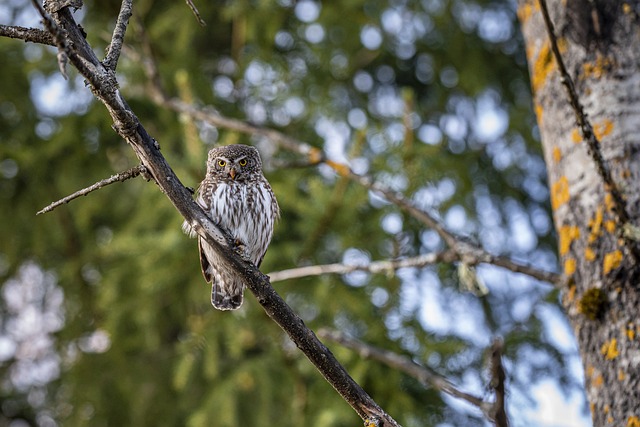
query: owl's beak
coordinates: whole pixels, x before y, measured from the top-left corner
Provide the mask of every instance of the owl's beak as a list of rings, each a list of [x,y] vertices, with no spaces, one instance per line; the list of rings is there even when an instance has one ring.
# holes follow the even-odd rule
[[[237,171],[233,168],[232,167],[229,171],[229,175],[231,176],[232,180],[235,180],[236,172]]]

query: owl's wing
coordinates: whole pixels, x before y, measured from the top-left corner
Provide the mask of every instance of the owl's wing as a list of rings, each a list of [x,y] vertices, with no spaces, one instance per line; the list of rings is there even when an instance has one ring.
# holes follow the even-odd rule
[[[211,266],[207,258],[202,246],[202,239],[198,237],[198,246],[200,259],[201,271],[207,283],[212,283]]]

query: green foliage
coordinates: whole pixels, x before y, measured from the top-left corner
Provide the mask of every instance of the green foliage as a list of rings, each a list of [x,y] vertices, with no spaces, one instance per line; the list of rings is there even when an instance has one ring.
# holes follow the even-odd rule
[[[206,152],[212,144],[253,143],[263,150],[269,179],[280,202],[282,218],[261,269],[266,272],[306,265],[410,256],[443,248],[443,242],[416,220],[324,167],[288,167],[302,160],[259,139],[194,122],[156,105],[148,98],[141,57],[148,40],[167,92],[198,104],[210,104],[224,115],[273,127],[321,149],[413,198],[421,207],[440,214],[449,228],[474,238],[494,252],[514,255],[545,268],[555,267],[544,167],[535,137],[522,47],[510,4],[462,1],[400,2],[353,0],[307,9],[288,1],[198,2],[207,27],[200,27],[184,2],[137,1],[118,70],[122,92],[186,185],[195,187],[202,177]],[[209,290],[200,275],[196,243],[180,232],[181,218],[153,183],[138,179],[111,186],[36,218],[35,213],[50,202],[136,164],[134,153],[110,128],[110,118],[99,102],[82,102],[65,114],[41,109],[33,94],[37,76],[58,76],[53,50],[2,38],[0,48],[0,191],[2,281],[13,277],[28,259],[54,274],[64,293],[64,326],[55,336],[61,371],[58,380],[32,386],[47,396],[35,405],[27,391],[8,385],[3,390],[19,407],[3,417],[34,420],[45,413],[63,425],[212,426],[353,426],[361,421],[263,312],[250,294],[240,312],[221,313],[209,307]],[[482,299],[460,292],[452,265],[385,275],[320,276],[275,284],[277,289],[311,328],[333,327],[374,345],[404,354],[456,380],[468,375],[483,379],[483,353],[493,335],[502,335],[512,364],[529,364],[524,347],[546,353],[549,362],[538,370],[568,381],[562,365],[565,356],[544,340],[536,306],[557,304],[543,301],[549,288],[490,268],[478,269],[492,293]],[[448,409],[441,395],[403,374],[330,343],[353,377],[391,414],[406,426],[430,426],[446,421],[460,425],[482,425],[482,414]],[[105,47],[119,7],[118,1],[86,2],[82,24],[97,53]],[[424,304],[434,294],[447,317],[445,327],[431,324]],[[505,18],[497,35],[482,27],[493,14]],[[9,376],[19,356],[0,360],[0,372]],[[74,70],[65,90],[84,91]],[[530,379],[513,377],[514,394]],[[525,299],[524,310],[514,311],[514,303]],[[10,312],[5,309],[2,333],[6,331]],[[529,239],[517,239],[524,228]]]

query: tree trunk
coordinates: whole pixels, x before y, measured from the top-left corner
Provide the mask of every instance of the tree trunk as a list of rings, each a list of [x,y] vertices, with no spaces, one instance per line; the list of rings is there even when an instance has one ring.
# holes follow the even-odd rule
[[[620,238],[621,223],[614,209],[614,202],[584,142],[554,58],[538,0],[520,0],[518,12],[525,40],[535,107],[547,168],[555,226],[559,237],[559,252],[561,264],[569,280],[563,296],[563,303],[577,338],[584,366],[586,386],[594,426],[640,426],[640,340],[638,263],[629,249],[632,244]],[[622,194],[630,225],[638,226],[640,211],[640,155],[638,139],[640,130],[640,2],[612,0],[549,0],[548,5],[560,52],[599,142],[598,147],[615,183]]]

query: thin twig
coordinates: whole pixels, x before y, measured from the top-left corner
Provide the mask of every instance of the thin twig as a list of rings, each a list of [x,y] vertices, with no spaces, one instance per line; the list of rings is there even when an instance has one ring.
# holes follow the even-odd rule
[[[117,65],[120,55],[125,35],[129,20],[132,14],[132,0],[123,0],[121,6],[108,50],[105,58],[103,62],[106,67],[114,71],[116,70]]]
[[[48,32],[43,30],[18,26],[12,26],[0,25],[0,36],[18,39],[20,39],[26,42],[30,42],[53,46],[56,46],[52,35]]]
[[[595,164],[597,172],[605,184],[605,188],[612,196],[614,211],[620,224],[616,229],[619,237],[623,239],[630,254],[636,263],[640,262],[640,250],[636,242],[623,232],[631,222],[624,198],[612,176],[611,172],[606,163],[600,150],[600,143],[593,130],[591,123],[577,94],[573,80],[568,72],[558,46],[558,42],[548,9],[546,0],[538,0],[547,32],[550,40],[551,48],[561,76],[561,82],[565,88],[579,128],[583,139],[587,145],[587,150]]]
[[[517,273],[525,274],[542,281],[548,282],[556,286],[563,286],[565,277],[556,273],[544,271],[533,267],[515,262],[505,257],[493,255],[489,253],[481,247],[470,242],[464,238],[448,231],[431,215],[418,207],[399,192],[393,191],[365,177],[351,173],[348,176],[365,187],[377,193],[405,211],[428,227],[434,229],[451,249],[458,253],[461,261],[469,265],[476,265],[482,263],[495,265]]]
[[[405,373],[414,378],[424,385],[432,387],[437,390],[449,395],[463,400],[484,411],[488,404],[482,398],[460,390],[455,386],[445,377],[424,366],[419,365],[408,357],[364,343],[341,332],[327,329],[322,329],[318,331],[318,336],[323,339],[337,343],[347,348],[355,351],[363,358],[376,360],[383,363],[392,368]]]
[[[428,265],[445,262],[449,263],[458,260],[457,254],[453,251],[449,250],[444,252],[430,253],[403,259],[375,261],[367,264],[359,265],[349,265],[337,263],[333,264],[317,265],[308,266],[273,272],[268,274],[272,283],[280,281],[327,274],[346,274],[357,271],[362,271],[375,274],[382,273],[388,274],[402,268],[421,267]]]
[[[202,27],[206,26],[206,22],[202,19],[200,14],[198,10],[192,0],[185,0],[187,4],[198,21],[198,22]]]
[[[509,427],[509,420],[506,411],[506,395],[505,386],[506,376],[502,361],[503,343],[501,339],[497,338],[492,343],[490,359],[491,380],[490,385],[495,394],[495,401],[491,410],[490,416],[497,427]]]
[[[123,182],[129,179],[136,177],[142,173],[145,173],[146,169],[143,165],[139,165],[123,172],[113,175],[94,184],[78,191],[57,201],[52,203],[36,213],[36,215],[44,214],[53,210],[59,206],[68,203],[72,200],[82,196],[85,196],[94,191],[116,182]]]
[[[67,79],[66,67],[69,56],[72,52],[56,22],[51,18],[37,0],[32,0],[32,3],[38,11],[43,19],[42,21],[48,31],[51,35],[58,49],[58,53],[57,56],[59,69],[64,78]]]

